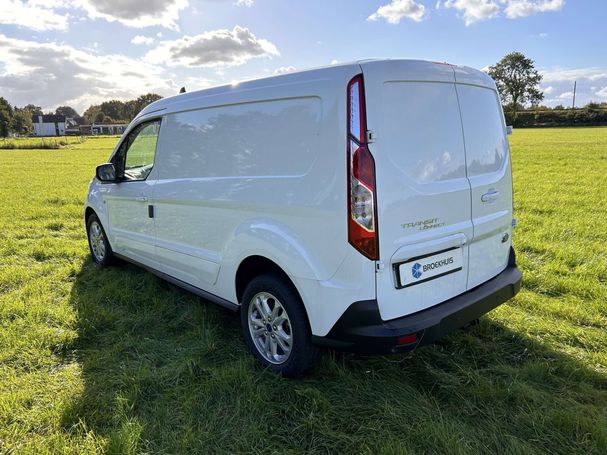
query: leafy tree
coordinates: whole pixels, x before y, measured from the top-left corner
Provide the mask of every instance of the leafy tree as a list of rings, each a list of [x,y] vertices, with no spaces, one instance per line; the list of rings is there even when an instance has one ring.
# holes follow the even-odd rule
[[[495,81],[503,103],[510,106],[513,112],[516,113],[518,105],[528,103],[535,105],[542,101],[544,97],[543,93],[539,89],[539,84],[542,80],[542,76],[535,68],[534,61],[526,57],[521,52],[512,52],[503,57],[499,62],[494,65],[489,67],[488,73]]]
[[[83,114],[84,122],[88,124],[90,124],[94,122],[97,115],[97,114],[101,112],[100,106],[98,105],[91,105]]]
[[[59,106],[55,111],[55,115],[62,115],[69,118],[74,118],[79,117],[79,115],[76,110],[69,106]]]
[[[11,129],[16,133],[22,135],[26,135],[31,133],[33,128],[32,119],[32,112],[25,108],[15,108],[14,113],[11,124]]]
[[[100,109],[106,116],[116,120],[128,120],[128,114],[126,111],[126,106],[124,102],[119,100],[109,100],[111,101],[106,101],[100,104]]]
[[[134,101],[136,109],[136,111],[133,117],[149,104],[158,100],[162,99],[162,96],[154,93],[148,93],[139,97]]]
[[[43,112],[40,106],[37,106],[33,104],[29,104],[21,108],[30,111],[32,115],[43,115]]]
[[[13,109],[6,99],[0,96],[0,137],[7,137],[11,129],[13,116]]]

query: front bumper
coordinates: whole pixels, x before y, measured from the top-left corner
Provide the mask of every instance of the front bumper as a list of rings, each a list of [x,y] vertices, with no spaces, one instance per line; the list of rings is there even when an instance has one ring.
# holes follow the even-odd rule
[[[347,309],[327,335],[323,337],[312,336],[313,343],[331,348],[362,353],[382,353],[405,352],[433,342],[443,336],[468,324],[511,298],[519,292],[523,276],[516,265],[514,250],[512,248],[507,268],[498,275],[479,286],[444,302],[419,312],[388,321],[383,321],[380,315],[377,300],[370,300],[355,302]],[[415,341],[398,345],[399,338],[415,335]]]

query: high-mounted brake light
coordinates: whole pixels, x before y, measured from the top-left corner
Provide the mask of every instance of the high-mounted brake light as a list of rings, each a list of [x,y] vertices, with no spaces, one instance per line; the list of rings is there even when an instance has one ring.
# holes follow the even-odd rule
[[[375,172],[374,160],[367,146],[364,90],[362,74],[356,76],[349,82],[347,92],[347,110],[348,116],[347,125],[348,189],[348,240],[360,253],[372,260],[379,260],[379,251],[378,247]]]

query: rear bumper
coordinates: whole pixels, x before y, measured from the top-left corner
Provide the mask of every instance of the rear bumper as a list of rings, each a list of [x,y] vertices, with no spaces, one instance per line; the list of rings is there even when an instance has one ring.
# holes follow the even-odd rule
[[[507,268],[498,275],[473,289],[437,305],[410,315],[384,322],[380,316],[377,300],[370,300],[355,302],[347,309],[328,334],[324,337],[313,336],[313,343],[323,346],[362,353],[380,353],[405,352],[433,342],[443,336],[468,324],[511,298],[519,292],[523,276],[516,265],[514,250],[511,249],[510,258]],[[399,338],[415,335],[415,340],[398,346]]]

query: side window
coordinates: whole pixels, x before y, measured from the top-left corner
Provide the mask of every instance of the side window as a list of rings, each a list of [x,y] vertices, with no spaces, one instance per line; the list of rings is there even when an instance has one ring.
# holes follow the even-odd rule
[[[153,168],[159,129],[160,127],[160,120],[155,120],[139,125],[129,133],[116,157],[118,162],[116,164],[119,169],[118,173],[122,180],[130,181],[145,180],[148,176]]]

